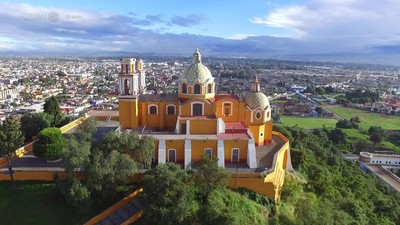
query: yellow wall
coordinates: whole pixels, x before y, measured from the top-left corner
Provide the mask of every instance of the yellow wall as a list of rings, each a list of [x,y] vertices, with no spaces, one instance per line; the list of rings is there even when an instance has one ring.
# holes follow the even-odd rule
[[[248,140],[224,140],[224,148],[225,162],[227,163],[231,163],[231,156],[232,148],[238,148],[240,149],[239,154],[239,161],[244,162],[248,161],[247,160],[247,156]]]
[[[192,161],[196,161],[195,162],[200,160],[202,155],[204,154],[204,149],[206,148],[210,148],[212,149],[213,157],[217,157],[217,140],[192,140]]]
[[[176,151],[176,158],[177,162],[182,163],[184,162],[184,147],[185,141],[183,140],[166,140],[166,159],[168,162],[168,150],[171,149],[175,149]]]
[[[143,125],[146,125],[146,127],[152,128],[156,130],[162,130],[160,126],[160,119],[163,115],[162,114],[163,109],[159,106],[162,104],[158,103],[158,104],[155,102],[145,102],[140,104],[142,104],[142,115],[145,114],[145,118],[142,118],[142,120],[144,119],[145,120]],[[148,112],[148,107],[151,105],[156,105],[158,106],[158,110],[156,115],[149,115]]]
[[[193,119],[191,120],[190,121],[190,134],[216,134],[217,132],[217,120],[215,119],[211,120],[201,119]]]
[[[152,128],[158,131],[163,131],[165,130],[170,131],[174,131],[177,119],[179,112],[179,106],[177,102],[143,102],[139,105],[141,105],[140,109],[141,113],[141,125],[146,125],[146,127]],[[159,108],[156,115],[150,115],[148,114],[148,110],[150,105],[155,105]],[[167,105],[174,105],[175,107],[175,115],[166,115],[167,109]]]
[[[262,126],[249,126],[250,131],[252,132],[253,136],[256,146],[263,145],[264,143],[265,133],[265,129],[264,125],[260,125]],[[263,133],[263,136],[259,135],[262,133]]]
[[[125,129],[135,129],[138,127],[139,123],[139,117],[138,119],[139,113],[138,108],[138,104],[137,100],[131,99],[119,99],[119,114],[121,127]]]
[[[274,186],[272,182],[266,182],[261,178],[259,174],[233,174],[232,173],[231,178],[228,182],[228,186],[234,189],[241,188],[245,188],[253,191],[268,197],[268,198],[276,200],[275,192],[274,190]]]
[[[239,122],[244,119],[241,119],[240,110],[240,103],[235,99],[221,99],[216,102],[216,113],[218,117],[223,119],[226,122]],[[232,114],[228,116],[225,116],[224,110],[223,105],[224,107],[224,103],[228,103],[231,102],[232,104]]]
[[[214,108],[212,104],[206,100],[202,99],[193,99],[189,101],[182,105],[181,106],[181,116],[191,116],[191,103],[194,102],[204,103],[204,115],[214,115],[215,113],[215,112]]]
[[[265,123],[264,137],[266,144],[270,144],[272,141],[272,127],[273,125],[271,121]]]

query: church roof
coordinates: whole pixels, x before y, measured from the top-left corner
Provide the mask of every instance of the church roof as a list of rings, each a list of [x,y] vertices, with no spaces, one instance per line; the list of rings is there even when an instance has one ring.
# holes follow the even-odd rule
[[[168,94],[163,93],[159,94],[143,94],[139,96],[139,101],[142,102],[178,102],[178,94]]]

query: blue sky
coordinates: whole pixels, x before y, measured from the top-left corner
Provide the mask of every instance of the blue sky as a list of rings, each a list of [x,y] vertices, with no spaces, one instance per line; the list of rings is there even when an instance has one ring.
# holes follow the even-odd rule
[[[65,53],[121,51],[134,52],[151,52],[167,54],[189,54],[198,46],[204,54],[222,56],[267,56],[306,54],[335,54],[344,53],[371,54],[399,48],[400,40],[400,1],[394,0],[234,0],[207,0],[197,1],[167,0],[125,1],[121,0],[105,1],[86,0],[82,1],[61,1],[38,0],[34,1],[9,1],[0,3],[0,51],[25,52],[54,52]]]

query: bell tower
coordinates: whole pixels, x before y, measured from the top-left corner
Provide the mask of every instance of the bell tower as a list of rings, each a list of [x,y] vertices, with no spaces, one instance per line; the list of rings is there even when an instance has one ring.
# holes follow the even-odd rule
[[[130,58],[121,59],[121,65],[120,72],[118,77],[119,85],[118,95],[119,105],[119,114],[120,126],[124,129],[135,129],[139,126],[138,95],[144,92],[145,86],[143,66],[143,61]]]

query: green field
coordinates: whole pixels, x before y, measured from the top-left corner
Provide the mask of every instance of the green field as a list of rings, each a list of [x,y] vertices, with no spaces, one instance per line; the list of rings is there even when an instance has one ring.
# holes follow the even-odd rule
[[[0,184],[0,224],[15,225],[31,225],[29,224],[52,225],[56,224],[61,225],[67,225],[82,224],[86,222],[98,213],[105,209],[103,208],[95,210],[91,213],[87,213],[81,214],[77,213],[71,208],[67,206],[65,201],[59,196],[55,194],[55,183],[37,182],[17,182],[17,192],[14,192],[10,182],[1,181]]]
[[[290,126],[288,127],[296,126],[296,125],[301,128],[312,129],[317,128],[321,128],[325,125],[327,127],[335,127],[337,121],[336,119],[328,118],[324,118],[304,117],[300,117],[282,116],[281,118],[283,126]]]
[[[344,118],[349,119],[353,117],[358,116],[359,117],[361,122],[360,127],[364,129],[368,129],[371,126],[380,126],[385,129],[392,130],[400,130],[400,116],[378,114],[361,110],[343,107],[341,106],[326,106],[325,108]]]

